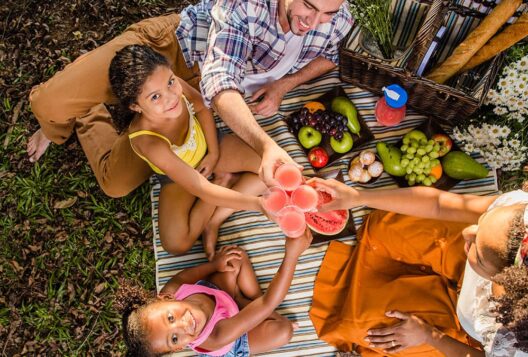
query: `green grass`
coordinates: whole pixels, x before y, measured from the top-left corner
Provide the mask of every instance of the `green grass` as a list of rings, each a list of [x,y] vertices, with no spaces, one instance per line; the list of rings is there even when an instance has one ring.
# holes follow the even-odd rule
[[[8,146],[5,150],[2,145],[7,134],[4,129],[0,135],[0,146],[2,153],[0,160],[0,190],[3,194],[0,207],[4,213],[0,218],[0,255],[9,258],[0,260],[2,295],[14,301],[6,306],[0,303],[0,326],[7,330],[15,320],[20,322],[18,329],[25,330],[27,341],[34,341],[42,348],[56,348],[60,355],[83,356],[94,353],[94,345],[106,353],[124,351],[120,336],[120,318],[112,305],[119,278],[125,277],[141,284],[152,291],[155,287],[154,258],[152,248],[149,185],[145,184],[128,197],[120,199],[108,198],[101,192],[79,147],[74,144],[73,152],[67,146],[52,145],[38,164],[30,165],[25,158],[26,138],[29,134],[24,125],[18,123],[10,133]],[[77,199],[71,207],[62,209],[53,208],[56,203],[71,198]],[[11,102],[4,100],[4,113],[12,111]]]

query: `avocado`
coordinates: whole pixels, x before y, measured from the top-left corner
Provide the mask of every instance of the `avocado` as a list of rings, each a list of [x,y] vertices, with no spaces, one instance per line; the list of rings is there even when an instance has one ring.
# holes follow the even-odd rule
[[[377,151],[382,161],[383,165],[385,171],[391,175],[396,176],[405,176],[406,172],[405,168],[400,165],[401,159],[402,154],[400,149],[395,146],[390,144],[388,145],[383,142],[378,142],[376,145]]]
[[[348,119],[347,126],[350,132],[358,135],[361,129],[360,124],[358,120],[357,114],[357,110],[352,102],[347,98],[343,96],[338,96],[333,99],[331,103],[331,110],[345,116]]]
[[[465,153],[460,151],[451,151],[442,158],[442,166],[445,174],[452,178],[461,180],[485,178],[488,174],[489,170]]]

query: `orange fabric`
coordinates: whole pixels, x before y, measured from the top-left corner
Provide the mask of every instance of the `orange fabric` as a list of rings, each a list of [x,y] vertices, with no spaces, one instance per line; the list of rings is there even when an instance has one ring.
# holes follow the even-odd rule
[[[361,239],[356,248],[334,240],[329,247],[315,283],[314,295],[310,316],[320,338],[342,351],[351,351],[355,349],[363,356],[377,356],[384,355],[383,351],[370,349],[364,340],[368,329],[389,326],[399,321],[384,315],[387,310],[397,310],[415,314],[452,337],[468,344],[467,336],[460,326],[456,314],[457,292],[460,288],[466,259],[461,231],[468,224],[454,223],[406,216],[375,210],[366,220],[358,235]],[[422,345],[400,352],[394,356],[444,356],[440,352],[428,345]]]

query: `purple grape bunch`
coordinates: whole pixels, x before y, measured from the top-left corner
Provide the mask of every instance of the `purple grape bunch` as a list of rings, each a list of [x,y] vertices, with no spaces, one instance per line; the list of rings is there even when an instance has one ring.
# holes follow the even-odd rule
[[[312,114],[307,108],[302,108],[302,109],[292,114],[290,120],[290,130],[293,134],[297,132],[304,126],[311,126],[323,134],[327,134],[334,137],[335,139],[340,140],[343,138],[344,132],[348,131],[347,123],[348,119],[344,116],[338,113],[328,110],[318,110]]]

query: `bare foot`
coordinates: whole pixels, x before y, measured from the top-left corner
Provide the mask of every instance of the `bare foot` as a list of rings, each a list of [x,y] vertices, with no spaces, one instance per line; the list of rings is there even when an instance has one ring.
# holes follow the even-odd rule
[[[293,331],[295,331],[299,329],[299,324],[296,322],[291,321],[291,323]]]
[[[216,245],[218,237],[218,232],[220,225],[224,222],[215,222],[214,217],[214,213],[213,216],[207,225],[202,233],[202,242],[207,259],[210,261],[213,259],[216,251]],[[215,178],[212,182],[215,184],[225,187],[231,188],[238,180],[240,178],[240,174],[226,173],[219,174],[215,174]]]
[[[29,158],[29,162],[36,162],[44,153],[48,147],[51,142],[45,135],[42,130],[43,129],[38,129],[30,138],[27,147],[27,151]]]
[[[216,244],[218,239],[218,235],[220,224],[217,223],[213,224],[213,222],[209,222],[202,233],[202,241],[205,253],[208,260],[211,261],[214,257],[216,249]]]

